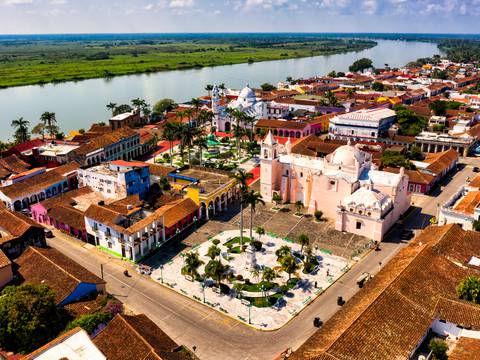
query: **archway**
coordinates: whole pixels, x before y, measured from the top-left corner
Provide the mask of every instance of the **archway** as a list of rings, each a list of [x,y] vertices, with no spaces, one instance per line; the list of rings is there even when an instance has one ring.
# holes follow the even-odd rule
[[[225,122],[224,128],[225,132],[227,132],[231,131],[231,123],[229,122]]]
[[[16,211],[20,211],[22,208],[22,203],[18,200],[14,202],[14,210]]]
[[[202,219],[206,217],[207,215],[207,208],[205,203],[203,201],[200,205],[200,214],[199,212],[200,219]]]

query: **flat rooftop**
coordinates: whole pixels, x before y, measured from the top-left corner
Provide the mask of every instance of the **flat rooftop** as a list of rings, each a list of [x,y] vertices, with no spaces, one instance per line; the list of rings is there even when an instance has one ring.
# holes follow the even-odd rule
[[[189,168],[191,169],[186,169],[174,174],[180,175],[189,178],[195,179],[200,182],[195,186],[199,188],[204,189],[204,193],[208,194],[213,192],[223,186],[227,184],[231,181],[230,177],[226,174],[219,173],[212,171],[207,170],[203,170],[196,168]]]

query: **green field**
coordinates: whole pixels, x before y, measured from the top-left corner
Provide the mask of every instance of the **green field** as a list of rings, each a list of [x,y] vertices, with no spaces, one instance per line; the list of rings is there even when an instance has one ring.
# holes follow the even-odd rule
[[[15,86],[82,80],[91,78],[110,77],[121,75],[203,67],[221,65],[305,57],[362,50],[377,45],[372,40],[333,39],[309,37],[287,37],[277,36],[257,38],[239,37],[228,38],[208,36],[204,38],[166,38],[154,39],[137,37],[127,40],[87,38],[83,38],[71,40],[42,38],[38,39],[18,39],[0,40],[0,88]]]

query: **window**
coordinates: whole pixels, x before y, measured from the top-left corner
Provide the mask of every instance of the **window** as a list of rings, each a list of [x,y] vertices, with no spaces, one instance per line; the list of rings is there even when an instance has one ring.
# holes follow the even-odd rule
[[[330,183],[330,185],[335,186],[336,182],[333,180],[331,180]]]
[[[303,172],[300,172],[300,177],[303,178]]]
[[[108,248],[111,249],[112,247],[112,243],[110,242],[108,242]]]
[[[353,131],[352,129],[351,134],[354,135],[354,130]]]
[[[371,132],[371,137],[375,137],[375,132]]]
[[[362,223],[358,221],[356,223],[356,228],[357,230],[362,228]]]
[[[286,170],[286,175],[289,176],[289,170]]]

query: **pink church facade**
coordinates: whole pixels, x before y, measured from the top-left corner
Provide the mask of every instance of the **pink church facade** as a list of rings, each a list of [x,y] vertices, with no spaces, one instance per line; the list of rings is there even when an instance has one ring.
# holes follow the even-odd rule
[[[408,177],[402,169],[398,175],[377,170],[372,161],[371,155],[350,144],[341,147],[323,158],[315,155],[315,136],[310,136],[302,139],[293,146],[289,140],[284,146],[277,143],[270,132],[262,144],[261,155],[261,181],[260,190],[264,200],[271,202],[274,193],[278,193],[284,202],[302,202],[310,214],[320,209],[326,217],[335,220],[335,229],[364,236],[380,242],[388,230],[410,206],[410,196],[408,192]]]

